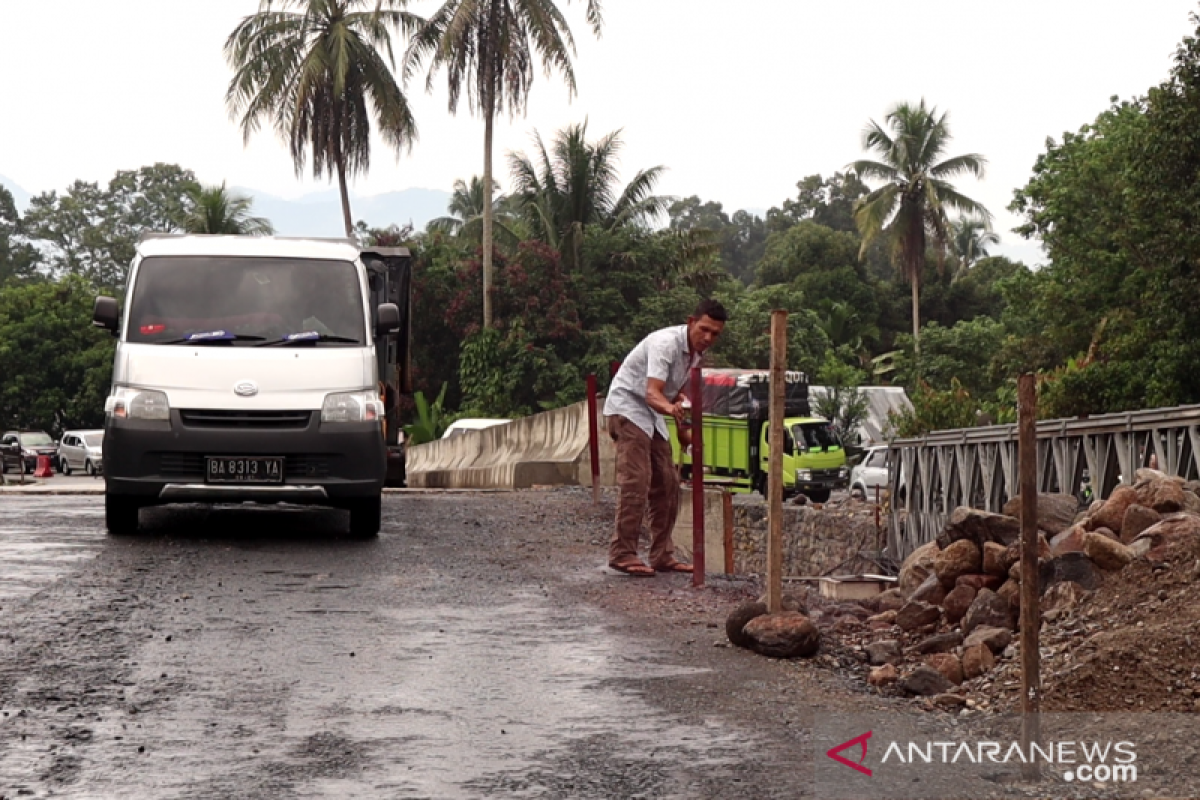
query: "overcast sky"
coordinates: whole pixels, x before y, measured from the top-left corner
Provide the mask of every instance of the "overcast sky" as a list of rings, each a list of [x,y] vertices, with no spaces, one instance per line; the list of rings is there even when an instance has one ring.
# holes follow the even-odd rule
[[[505,152],[525,148],[534,129],[548,137],[561,126],[587,118],[592,136],[623,128],[625,175],[660,163],[668,168],[661,192],[719,201],[729,210],[778,206],[806,174],[830,174],[860,156],[860,131],[897,101],[925,99],[952,114],[952,154],[978,152],[990,159],[986,180],[961,186],[995,213],[1005,252],[1034,261],[1037,255],[1009,231],[1017,221],[1005,211],[1014,189],[1024,184],[1046,140],[1093,120],[1113,95],[1136,96],[1167,77],[1175,47],[1194,27],[1188,20],[1197,0],[992,0],[604,0],[604,37],[590,36],[578,0],[567,7],[578,43],[578,95],[571,101],[561,81],[537,76],[528,116],[497,125],[498,178],[506,184]],[[107,181],[114,172],[164,160],[193,169],[202,181],[243,186],[290,198],[327,186],[296,177],[285,147],[267,131],[244,147],[239,130],[226,114],[223,97],[231,74],[221,47],[238,20],[257,9],[258,0],[0,0],[0,172],[31,193],[63,188],[76,179]],[[380,144],[374,148],[372,170],[353,184],[362,195],[413,187],[450,190],[453,181],[482,171],[482,123],[463,108],[450,117],[440,76],[439,91],[427,96],[422,80],[408,90],[420,127],[420,144],[399,161]],[[429,13],[432,0],[413,0],[414,11]]]

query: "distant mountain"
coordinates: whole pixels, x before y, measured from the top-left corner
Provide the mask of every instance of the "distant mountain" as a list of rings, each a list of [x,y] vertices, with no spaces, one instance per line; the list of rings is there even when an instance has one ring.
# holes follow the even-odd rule
[[[13,196],[16,207],[18,211],[23,213],[28,204],[30,197],[29,193],[10,179],[3,175],[0,175],[0,184],[7,188]]]
[[[336,188],[308,194],[293,200],[288,200],[248,188],[239,187],[236,191],[253,196],[253,214],[269,219],[279,235],[304,235],[334,237],[344,235],[340,199]],[[351,213],[354,221],[364,220],[373,227],[386,227],[393,224],[401,226],[411,223],[416,230],[422,230],[431,219],[446,215],[450,193],[438,190],[414,188],[370,196],[351,196]]]

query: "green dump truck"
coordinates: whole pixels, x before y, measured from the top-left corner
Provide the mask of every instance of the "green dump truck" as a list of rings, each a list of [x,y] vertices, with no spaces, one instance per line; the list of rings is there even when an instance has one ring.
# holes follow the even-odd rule
[[[706,481],[727,486],[733,491],[766,493],[768,464],[769,372],[762,370],[704,369],[703,374],[703,444]],[[827,502],[832,490],[848,486],[849,471],[843,445],[827,420],[812,415],[809,401],[807,376],[800,372],[786,372],[783,470],[784,494],[803,493],[815,502]],[[682,463],[685,477],[691,474],[691,455],[680,451],[673,418],[667,417],[676,463]]]

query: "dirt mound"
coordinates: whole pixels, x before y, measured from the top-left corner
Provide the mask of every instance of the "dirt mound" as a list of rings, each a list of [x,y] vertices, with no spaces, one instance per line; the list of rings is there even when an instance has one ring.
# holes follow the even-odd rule
[[[1045,709],[1059,711],[1100,711],[1133,710],[1187,711],[1200,710],[1200,660],[1196,656],[1200,633],[1200,543],[1171,553],[1170,560],[1155,564],[1139,560],[1118,573],[1110,573],[1105,583],[1070,614],[1043,629],[1043,646],[1048,645],[1049,657],[1042,662]]]

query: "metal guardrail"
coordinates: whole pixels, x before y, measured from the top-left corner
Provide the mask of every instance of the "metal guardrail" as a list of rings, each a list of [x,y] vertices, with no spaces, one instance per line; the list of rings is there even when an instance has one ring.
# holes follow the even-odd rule
[[[9,478],[7,472],[8,469],[15,469],[18,476],[17,482],[23,486],[25,483],[25,467],[24,458],[20,455],[7,452],[0,452],[0,485],[5,485],[9,483]]]
[[[1017,424],[939,431],[920,437],[891,442],[889,484],[891,503],[888,524],[888,553],[901,560],[915,548],[937,537],[953,509],[962,505],[998,513],[1019,491],[1017,469]],[[1132,482],[1137,469],[1150,466],[1188,480],[1200,478],[1200,404],[1039,422],[1037,426],[1038,454],[1038,492],[1075,494],[1082,501],[1107,498],[1118,484]]]

